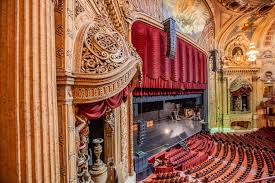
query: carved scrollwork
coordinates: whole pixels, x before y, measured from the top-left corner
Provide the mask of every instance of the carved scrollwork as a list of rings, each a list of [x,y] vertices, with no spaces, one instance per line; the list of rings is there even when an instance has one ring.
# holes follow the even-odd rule
[[[87,121],[87,119],[83,116],[76,115],[76,152],[78,153],[77,164],[77,170],[78,182],[81,183],[92,183],[92,180],[90,175],[88,171],[88,166],[89,154],[88,150],[89,138],[89,127]]]
[[[114,30],[113,26],[107,26],[102,20],[96,22],[94,26],[90,26],[86,32],[86,35],[84,41],[82,52],[82,63],[81,68],[82,72],[86,73],[101,74],[105,74],[110,72],[118,68],[122,65],[128,60],[132,60],[134,58],[140,60],[140,58],[132,47],[132,46],[127,43],[121,35],[121,34]]]

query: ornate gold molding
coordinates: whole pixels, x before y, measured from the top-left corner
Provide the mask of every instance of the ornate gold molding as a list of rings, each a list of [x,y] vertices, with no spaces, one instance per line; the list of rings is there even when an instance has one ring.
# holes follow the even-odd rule
[[[255,68],[251,68],[235,67],[229,67],[231,68],[227,68],[223,69],[224,76],[225,75],[236,75],[240,74],[245,75],[253,75],[257,74],[260,70],[260,68],[254,67]]]
[[[116,94],[126,87],[131,82],[137,71],[141,72],[140,67],[141,63],[141,59],[132,46],[128,42],[114,27],[111,22],[106,22],[103,16],[97,16],[93,20],[82,27],[76,39],[75,50],[74,65],[72,77],[74,78],[72,89],[73,101],[75,103],[90,103],[106,99]]]
[[[239,77],[235,79],[231,84],[229,89],[231,93],[232,92],[237,91],[239,89],[243,87],[244,88],[251,88],[252,90],[252,84],[250,82]]]
[[[136,73],[137,69],[135,67],[130,70],[124,75],[112,82],[105,84],[101,84],[92,86],[91,84],[90,86],[87,84],[95,80],[86,79],[82,81],[76,79],[76,83],[82,83],[80,82],[86,83],[86,86],[80,85],[75,85],[71,88],[73,88],[73,102],[76,103],[90,103],[106,99],[118,93],[123,89],[129,84]]]

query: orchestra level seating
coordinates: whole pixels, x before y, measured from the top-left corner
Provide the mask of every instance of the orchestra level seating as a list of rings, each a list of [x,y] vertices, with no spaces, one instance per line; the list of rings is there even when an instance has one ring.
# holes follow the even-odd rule
[[[182,143],[164,151],[150,158],[148,162],[154,165],[154,172],[142,182],[147,183],[182,183],[186,182],[203,183],[222,183],[265,182],[270,183],[275,181],[275,128],[268,127],[260,129],[254,132],[240,135],[239,134],[221,133],[210,134],[203,132],[194,135],[186,139]]]

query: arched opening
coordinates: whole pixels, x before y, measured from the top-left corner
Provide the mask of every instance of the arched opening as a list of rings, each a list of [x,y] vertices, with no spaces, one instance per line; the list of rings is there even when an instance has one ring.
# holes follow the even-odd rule
[[[238,80],[233,81],[230,87],[231,103],[231,112],[236,113],[242,112],[246,112],[250,111],[250,104],[252,88],[250,84],[246,81],[237,79]]]

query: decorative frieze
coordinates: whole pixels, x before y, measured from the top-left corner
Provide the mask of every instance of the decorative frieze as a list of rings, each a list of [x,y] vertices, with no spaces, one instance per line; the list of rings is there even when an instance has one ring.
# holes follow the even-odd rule
[[[73,92],[74,103],[89,103],[99,101],[109,97],[112,96],[120,91],[128,85],[134,76],[137,70],[138,69],[134,68],[120,78],[115,81],[105,85],[95,86],[76,86],[78,85],[73,86]]]
[[[128,109],[127,103],[122,103],[121,106],[121,140],[121,157],[122,167],[124,170],[124,172],[128,172],[128,151],[129,145],[128,147],[129,142],[128,133],[129,133],[128,112],[127,107]],[[126,174],[125,176],[127,176]]]

